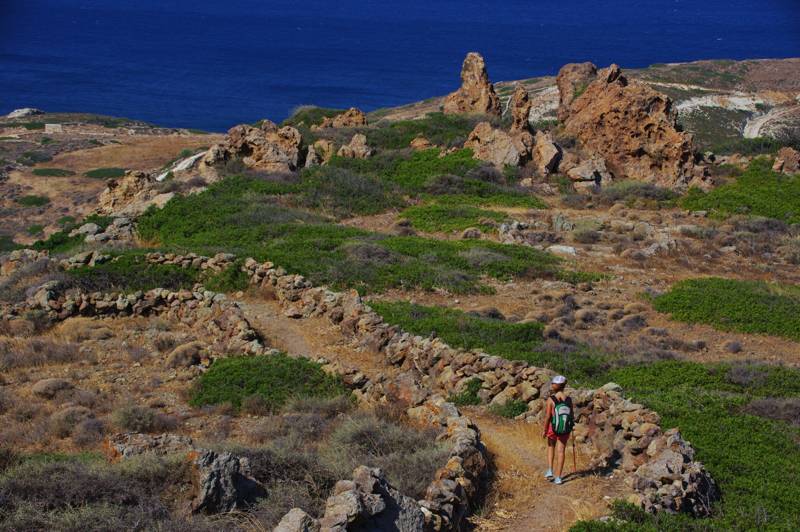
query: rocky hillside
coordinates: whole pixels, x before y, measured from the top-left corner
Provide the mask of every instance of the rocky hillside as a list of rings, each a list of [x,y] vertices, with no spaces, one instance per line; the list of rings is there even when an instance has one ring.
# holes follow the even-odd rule
[[[557,77],[493,84],[483,57],[470,52],[446,97],[372,113],[305,106],[278,125],[268,120],[233,126],[225,135],[162,128],[122,119],[19,110],[0,122],[2,249],[0,253],[0,530],[204,529],[301,531],[422,530],[794,529],[798,522],[796,479],[800,470],[800,156],[796,149],[797,61],[703,62],[632,70],[581,63],[565,65]],[[546,449],[540,433],[550,378],[564,373],[576,408],[575,449],[560,487],[545,481]]]

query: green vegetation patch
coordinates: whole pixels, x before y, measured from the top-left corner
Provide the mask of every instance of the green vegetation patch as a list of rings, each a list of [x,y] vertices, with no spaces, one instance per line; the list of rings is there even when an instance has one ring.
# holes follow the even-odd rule
[[[458,142],[463,142],[481,118],[462,115],[446,115],[442,113],[430,113],[424,118],[416,120],[405,120],[393,122],[386,126],[367,131],[368,144],[383,149],[402,149],[407,148],[412,140],[419,136],[423,136],[436,145],[445,146],[451,146]]]
[[[415,237],[390,236],[327,223],[325,217],[287,206],[296,186],[245,177],[231,177],[212,185],[202,193],[173,199],[162,209],[151,209],[140,218],[138,228],[143,239],[177,251],[192,251],[209,255],[224,251],[261,260],[270,260],[290,271],[303,274],[316,284],[326,284],[336,288],[357,288],[363,293],[380,291],[390,288],[443,288],[456,292],[472,292],[486,288],[479,282],[482,274],[504,280],[514,277],[549,277],[572,281],[585,280],[586,275],[562,270],[560,258],[529,247],[497,244],[483,241],[453,242]]]
[[[185,268],[175,265],[154,264],[147,262],[145,255],[140,253],[131,253],[118,256],[115,260],[91,267],[87,266],[68,271],[67,275],[71,278],[72,284],[85,292],[124,291],[128,292],[149,290],[155,288],[164,288],[172,290],[185,289],[191,289],[197,280],[199,273],[195,268]]]
[[[706,210],[717,216],[726,217],[732,215],[749,215],[773,218],[789,223],[800,223],[800,175],[787,176],[772,171],[768,159],[756,159],[750,165],[735,181],[718,187],[706,193],[694,188],[690,190],[680,203],[682,207],[689,210]]]
[[[79,223],[72,217],[63,217],[57,222],[64,228],[61,230],[52,234],[45,240],[36,241],[31,247],[40,251],[47,250],[53,255],[67,252],[76,248],[84,241],[85,236],[77,235],[73,237],[69,236],[72,230],[86,223],[94,223],[103,229],[109,226],[113,220],[112,218],[92,214]]]
[[[38,176],[51,177],[64,177],[76,175],[74,171],[64,169],[56,168],[38,168],[33,170],[33,174]]]
[[[348,169],[334,166],[322,166],[303,172],[301,191],[294,202],[300,206],[313,209],[338,218],[356,215],[371,215],[404,205],[403,199],[386,183],[373,176],[359,174]]]
[[[48,197],[36,195],[25,195],[27,196],[22,196],[16,199],[17,203],[23,206],[30,207],[38,207],[46,205],[50,203],[50,199]]]
[[[13,251],[22,247],[14,241],[12,236],[8,235],[4,235],[0,234],[0,253],[8,252]]]
[[[346,109],[327,108],[312,106],[301,106],[296,108],[290,117],[285,120],[281,125],[284,126],[288,125],[295,126],[303,125],[307,127],[321,124],[324,118],[331,118],[343,113]]]
[[[682,281],[674,285],[669,292],[655,298],[654,306],[658,311],[670,314],[672,318],[684,322],[709,324],[718,329],[748,333],[761,333],[784,337],[800,342],[800,286],[773,284],[760,281],[746,281],[718,278],[702,278]]]
[[[696,363],[670,361],[644,366],[632,366],[611,371],[596,381],[597,385],[610,381],[620,384],[628,397],[657,411],[662,417],[662,427],[679,427],[682,435],[690,441],[696,450],[696,458],[703,462],[721,488],[723,500],[715,505],[713,519],[691,520],[683,516],[662,516],[638,520],[635,515],[630,525],[613,530],[795,530],[800,518],[796,502],[800,496],[800,485],[796,481],[800,473],[800,430],[786,423],[744,413],[743,408],[755,398],[768,399],[800,396],[800,371],[779,367],[748,365],[705,365]],[[582,523],[574,530],[612,530],[605,525],[598,523]]]
[[[39,224],[30,225],[27,229],[28,234],[32,236],[40,235],[43,231],[44,229],[44,225]]]
[[[22,153],[20,157],[16,159],[18,163],[27,166],[33,166],[39,163],[48,162],[52,160],[52,156],[44,152],[34,151],[27,151]]]
[[[119,178],[125,176],[126,169],[122,168],[114,167],[108,167],[104,168],[99,168],[87,171],[84,176],[91,178],[100,179],[104,179]]]
[[[215,292],[228,293],[244,290],[249,286],[249,279],[245,271],[242,269],[244,261],[243,259],[239,259],[232,264],[227,268],[219,273],[215,273],[205,279],[204,286],[208,289]]]
[[[325,373],[319,364],[303,358],[292,358],[283,354],[267,356],[247,357],[233,357],[216,360],[209,370],[200,377],[190,402],[194,406],[229,403],[238,408],[244,399],[255,395],[260,396],[270,410],[277,411],[290,399],[314,398],[328,398],[348,394],[347,390],[339,378]]]
[[[485,231],[491,231],[496,224],[506,219],[506,215],[500,212],[482,209],[468,204],[441,204],[437,202],[432,202],[421,205],[410,207],[401,213],[401,217],[409,220],[416,229],[427,232],[447,232],[463,230],[469,227],[478,227]]]

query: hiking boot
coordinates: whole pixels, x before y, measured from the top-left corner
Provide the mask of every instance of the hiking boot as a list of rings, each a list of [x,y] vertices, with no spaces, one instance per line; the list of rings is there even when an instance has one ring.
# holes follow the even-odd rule
[[[553,483],[557,485],[561,485],[563,482],[561,478],[562,477],[555,477],[555,480],[554,478]]]
[[[549,469],[545,472],[544,476],[546,479],[551,480],[554,476],[554,475],[551,469]]]

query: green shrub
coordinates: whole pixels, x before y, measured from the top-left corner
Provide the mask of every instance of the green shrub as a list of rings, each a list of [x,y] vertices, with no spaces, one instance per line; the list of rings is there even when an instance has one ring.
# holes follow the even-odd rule
[[[501,405],[494,404],[490,408],[490,412],[496,415],[507,418],[512,419],[526,412],[527,410],[527,403],[521,400],[511,400]]]
[[[52,160],[52,157],[48,154],[44,152],[34,151],[27,151],[22,153],[20,157],[17,160],[18,163],[27,166],[33,166],[36,164],[44,162],[48,162]]]
[[[289,399],[312,397],[334,397],[348,393],[340,379],[324,372],[319,364],[303,358],[292,358],[282,353],[270,356],[234,357],[217,359],[207,372],[200,377],[190,402],[194,406],[229,403],[238,408],[246,397],[257,395],[261,396],[272,411],[278,411]]]
[[[46,250],[53,254],[58,254],[67,252],[79,246],[83,241],[85,237],[78,235],[70,238],[69,233],[78,226],[72,217],[64,217],[59,220],[59,224],[65,229],[52,234],[45,240],[41,240],[34,243],[31,247],[39,251]],[[85,219],[80,224],[93,223],[104,229],[113,222],[111,217],[106,217],[92,214]],[[72,218],[72,221],[68,220]]]
[[[217,292],[228,293],[245,290],[249,284],[249,279],[246,273],[242,268],[244,261],[240,258],[224,270],[208,277],[204,282],[204,286],[209,290]]]
[[[41,122],[28,122],[26,123],[18,124],[28,130],[43,130],[45,127],[45,123]]]
[[[750,333],[761,333],[784,337],[800,342],[800,286],[772,284],[761,281],[743,281],[719,278],[687,279],[674,285],[670,291],[656,298],[654,304],[656,310],[670,314],[673,319],[693,323],[705,323],[719,329]]]
[[[694,211],[701,210],[709,211],[716,216],[725,217],[733,215],[749,215],[773,218],[789,223],[800,223],[800,175],[786,176],[772,171],[768,159],[755,159],[745,172],[734,181],[716,188],[706,193],[694,188],[690,190],[680,203],[683,208]]]
[[[115,424],[124,431],[141,433],[158,432],[162,432],[173,429],[176,423],[172,418],[163,415],[148,407],[132,406],[126,406],[116,410],[113,414],[113,419]]]
[[[387,184],[374,177],[361,175],[348,169],[331,166],[323,166],[304,172],[301,191],[296,200],[299,206],[310,208],[335,217],[346,217],[354,215],[368,215],[375,214],[404,205],[402,198],[391,190]]]
[[[601,203],[610,204],[621,201],[631,206],[638,205],[645,205],[649,202],[658,207],[669,207],[674,206],[678,196],[674,191],[651,184],[635,181],[620,181],[603,188],[600,193],[598,199]]]
[[[32,236],[40,235],[43,231],[44,230],[44,226],[40,224],[36,224],[28,227],[27,230],[28,234]]]
[[[461,392],[451,395],[447,400],[458,406],[478,405],[481,404],[481,399],[478,394],[482,386],[482,380],[477,377],[467,381],[465,388]]]
[[[714,144],[710,147],[711,151],[716,154],[731,154],[736,153],[744,155],[767,155],[774,154],[782,147],[786,145],[792,145],[792,143],[787,143],[774,139],[766,137],[756,138],[746,138],[740,137],[721,141]],[[794,147],[800,147],[795,142]]]
[[[388,181],[396,184],[405,190],[412,192],[421,191],[431,178],[445,174],[463,175],[471,169],[476,168],[480,163],[473,156],[472,150],[464,149],[439,157],[439,149],[428,150],[415,152],[409,159],[400,160],[392,171],[382,176]]]
[[[86,177],[98,179],[104,179],[119,178],[125,176],[126,169],[122,168],[114,167],[108,167],[104,168],[99,168],[87,171],[84,175]]]
[[[446,115],[442,113],[432,113],[421,119],[392,122],[385,126],[367,131],[368,142],[373,146],[384,149],[406,149],[416,136],[423,136],[436,145],[445,146],[450,146],[459,141],[463,142],[481,118],[462,115]]]
[[[290,117],[285,120],[281,125],[284,126],[288,125],[295,126],[303,124],[307,127],[321,124],[324,118],[332,118],[346,111],[343,109],[327,108],[312,106],[300,106],[293,111]]]
[[[147,263],[145,255],[132,253],[119,256],[114,260],[93,267],[85,266],[67,272],[73,285],[87,292],[123,291],[132,292],[141,290],[145,291],[155,288],[163,288],[172,290],[185,289],[191,289],[197,280],[199,273],[195,268],[182,268],[176,265],[168,265]]]
[[[50,199],[44,196],[32,195],[21,196],[15,201],[22,206],[31,207],[38,207],[46,205],[50,203]]]
[[[35,168],[32,173],[37,176],[56,177],[63,177],[72,176],[76,173],[70,170],[55,168]]]
[[[13,251],[20,248],[20,245],[14,241],[12,236],[6,235],[0,235],[0,253],[8,252]]]
[[[471,227],[478,227],[486,231],[492,230],[495,226],[491,222],[499,223],[506,219],[506,215],[500,212],[483,209],[465,204],[441,204],[437,202],[432,202],[421,205],[410,207],[404,210],[400,216],[410,221],[415,228],[427,232],[448,232],[461,230]]]

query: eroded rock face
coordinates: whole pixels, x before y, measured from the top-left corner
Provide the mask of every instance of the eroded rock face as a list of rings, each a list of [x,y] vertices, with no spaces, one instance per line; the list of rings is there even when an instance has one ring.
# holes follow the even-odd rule
[[[463,147],[472,149],[475,158],[491,163],[497,167],[502,169],[505,165],[518,166],[526,161],[529,157],[534,144],[533,136],[527,131],[519,132],[512,134],[500,129],[494,128],[487,122],[481,122],[473,129]]]
[[[532,102],[527,91],[523,86],[518,84],[512,97],[509,105],[512,115],[512,119],[511,132],[530,132],[529,118],[532,106]]]
[[[793,174],[800,173],[800,152],[790,147],[785,147],[780,149],[777,155],[772,169],[777,172],[781,172],[787,174]]]
[[[678,131],[671,99],[638,81],[629,81],[615,64],[602,71],[568,107],[563,123],[565,133],[576,138],[585,152],[603,158],[609,171],[614,177],[644,181],[671,188],[683,188],[690,184],[702,186],[706,185],[706,175],[703,167],[695,167],[691,135]],[[562,101],[568,101],[572,92],[568,81],[577,78],[562,76]]]
[[[343,113],[333,117],[325,117],[320,125],[316,127],[312,127],[312,129],[335,128],[344,128],[361,127],[367,125],[367,119],[366,114],[358,108],[352,107]]]
[[[501,108],[500,101],[488,76],[484,59],[480,54],[471,51],[466,57],[463,64],[461,75],[462,85],[456,92],[452,93],[445,98],[443,108],[444,113],[449,114],[470,113],[485,114],[497,116],[501,115]]]
[[[543,131],[537,131],[534,137],[534,144],[532,154],[532,160],[538,174],[545,176],[558,170],[559,165],[562,155],[562,151],[558,145],[554,142],[551,134]]]
[[[109,181],[106,188],[98,198],[98,213],[106,215],[129,216],[137,216],[144,212],[150,205],[162,206],[173,197],[174,193],[161,193],[157,191],[155,178],[149,173],[137,171],[128,171],[123,178]]]
[[[349,144],[341,147],[337,153],[338,156],[346,158],[366,159],[372,155],[372,150],[368,145],[366,136],[359,133],[354,135]]]
[[[329,162],[331,158],[336,152],[334,143],[332,141],[325,139],[316,140],[313,145],[309,147],[306,158],[305,167],[307,168],[325,165]]]
[[[246,459],[235,456],[228,452],[218,453],[214,451],[206,450],[200,453],[193,463],[195,467],[196,483],[198,491],[193,503],[193,510],[211,513],[228,512],[248,506],[266,494],[265,487],[251,476],[249,465]]]
[[[573,63],[563,66],[560,70],[557,76],[556,81],[559,93],[559,105],[557,113],[558,118],[561,122],[568,116],[569,108],[573,100],[584,91],[592,81],[594,81],[597,75],[597,69],[595,65],[589,62],[583,63]]]
[[[212,167],[235,158],[240,158],[247,167],[273,172],[288,172],[296,170],[300,162],[302,139],[300,132],[292,126],[279,127],[269,120],[264,120],[260,127],[255,127],[247,125],[239,125],[230,129],[223,144],[212,146],[203,158],[203,164]]]

